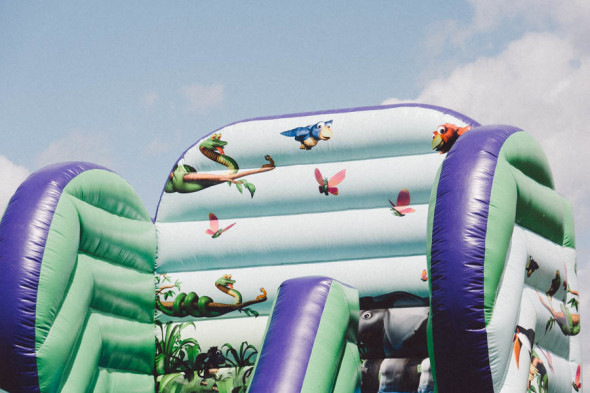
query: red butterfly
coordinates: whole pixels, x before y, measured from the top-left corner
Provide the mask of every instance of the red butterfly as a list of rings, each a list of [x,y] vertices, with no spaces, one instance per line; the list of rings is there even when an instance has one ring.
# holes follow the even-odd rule
[[[210,228],[205,231],[207,234],[212,236],[212,238],[216,238],[218,237],[224,232],[228,230],[236,224],[235,222],[226,227],[227,228],[220,229],[218,219],[213,213],[209,213],[209,220]]]
[[[392,207],[392,211],[396,216],[401,217],[408,213],[412,213],[415,212],[415,209],[408,207],[403,208],[404,206],[408,206],[410,202],[410,194],[408,188],[403,188],[399,193],[397,199],[397,207],[390,199],[389,202]]]
[[[323,193],[327,196],[330,194],[334,195],[338,195],[338,188],[334,186],[339,184],[344,180],[345,176],[345,169],[340,171],[328,180],[328,178],[324,178],[319,170],[316,167],[315,172],[315,178],[319,185],[319,192]]]

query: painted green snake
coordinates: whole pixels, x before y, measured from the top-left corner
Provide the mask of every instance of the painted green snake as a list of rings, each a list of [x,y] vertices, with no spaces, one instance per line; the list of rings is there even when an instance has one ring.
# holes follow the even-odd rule
[[[211,186],[227,182],[235,184],[241,192],[242,186],[247,188],[253,197],[255,189],[254,185],[245,180],[237,181],[236,179],[242,178],[246,176],[268,171],[275,169],[275,162],[269,154],[264,157],[269,163],[257,169],[239,171],[238,163],[230,157],[224,154],[224,148],[228,142],[221,140],[221,134],[215,134],[202,142],[199,146],[199,151],[208,158],[230,169],[230,173],[226,174],[198,173],[196,169],[191,166],[180,162],[175,166],[170,174],[165,187],[165,193],[171,193],[175,192],[184,193],[190,193],[200,191]]]
[[[182,292],[177,295],[173,301],[161,301],[159,294],[156,297],[156,308],[166,315],[176,317],[185,317],[189,316],[198,317],[217,317],[236,310],[244,312],[248,315],[258,316],[257,312],[247,307],[253,304],[263,302],[267,300],[267,293],[264,288],[260,288],[261,294],[252,301],[242,302],[242,295],[232,287],[235,282],[230,275],[224,275],[215,282],[215,286],[221,291],[235,298],[234,304],[218,303],[214,302],[212,298],[205,296],[200,297],[194,292],[186,293]]]

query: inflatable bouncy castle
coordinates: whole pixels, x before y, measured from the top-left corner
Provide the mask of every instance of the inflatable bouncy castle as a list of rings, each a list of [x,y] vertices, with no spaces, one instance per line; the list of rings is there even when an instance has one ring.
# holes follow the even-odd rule
[[[49,166],[31,175],[13,195],[0,224],[0,285],[4,297],[0,311],[0,388],[10,392],[185,392],[259,393],[496,392],[579,392],[582,388],[579,301],[572,205],[556,192],[546,157],[531,136],[518,128],[504,125],[484,125],[451,110],[428,105],[404,104],[250,119],[225,126],[200,139],[179,157],[166,177],[155,217],[151,218],[133,189],[118,175],[93,163],[73,162]]]

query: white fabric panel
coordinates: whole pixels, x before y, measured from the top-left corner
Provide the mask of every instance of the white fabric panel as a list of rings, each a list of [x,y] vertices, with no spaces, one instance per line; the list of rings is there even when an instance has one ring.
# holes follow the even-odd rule
[[[495,391],[499,391],[504,381],[505,371],[512,354],[512,343],[523,292],[524,280],[526,275],[525,268],[527,257],[527,252],[524,235],[519,227],[515,227],[513,233],[504,271],[500,283],[492,317],[487,327],[488,337],[489,359]],[[520,310],[525,312],[528,310]]]
[[[506,359],[507,363],[495,363],[496,369],[492,369],[494,379],[494,391],[504,393],[520,393],[524,391],[527,385],[530,365],[532,348],[534,344],[529,341],[524,333],[519,333],[518,338],[521,342],[521,346],[518,363],[518,366],[514,352],[514,342],[511,340],[510,344],[503,348],[498,348],[508,351],[509,357]],[[520,305],[520,309],[527,311],[521,312],[518,322],[519,326],[527,327],[535,326],[536,320],[536,316],[534,306],[528,296],[524,296]],[[504,369],[499,368],[503,365]],[[514,329],[511,334],[514,335]],[[506,327],[507,331],[510,328]]]
[[[297,215],[262,217],[231,220],[221,218],[221,228],[235,222],[235,226],[215,239],[205,234],[208,222],[191,222],[160,224],[156,225],[159,241],[157,267],[157,273],[162,273],[256,266],[365,258],[376,258],[426,254],[426,223],[428,211],[427,205],[414,206],[416,212],[397,218],[386,208]]]

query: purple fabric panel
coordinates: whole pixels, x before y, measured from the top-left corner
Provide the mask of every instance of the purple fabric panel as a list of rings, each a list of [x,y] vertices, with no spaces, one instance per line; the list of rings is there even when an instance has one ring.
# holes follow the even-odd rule
[[[484,313],[484,273],[485,243],[491,191],[499,152],[507,138],[518,130],[512,126],[479,126],[461,136],[448,154],[442,166],[437,192],[433,223],[431,258],[432,332],[438,392],[493,392]]]
[[[46,240],[55,210],[63,189],[72,178],[89,169],[104,168],[88,163],[64,163],[47,167],[29,176],[11,199],[0,224],[0,285],[2,289],[3,303],[0,309],[0,387],[9,391],[30,392],[39,392],[39,387],[35,349],[35,325],[37,289]]]
[[[278,295],[264,342],[250,387],[249,392],[256,393],[297,393],[301,391],[308,364],[328,294],[333,280],[326,277],[305,277],[287,280],[280,286]]]
[[[333,110],[309,112],[272,116],[253,118],[235,122],[225,125],[206,135],[202,136],[199,140],[216,133],[225,128],[236,124],[257,121],[269,120],[317,115],[323,115],[336,114],[367,111],[384,110],[395,108],[413,107],[436,110],[444,114],[449,114],[469,125],[473,127],[479,126],[480,124],[474,120],[462,114],[447,108],[426,104],[412,103],[405,103],[401,104],[385,105],[350,108]],[[163,187],[161,193],[157,206],[154,221],[157,221],[157,212],[159,208],[164,191]],[[180,157],[183,157],[189,149],[190,149],[197,144],[195,143],[185,150]]]

